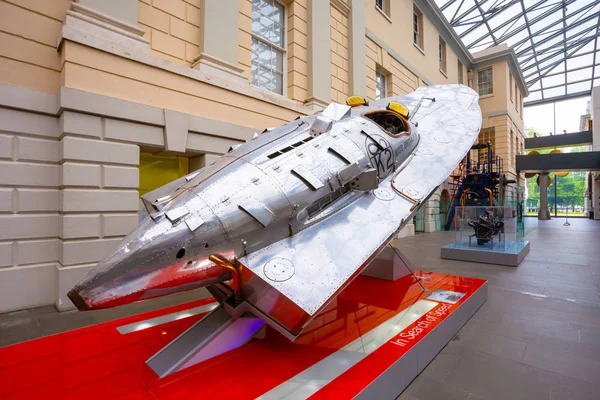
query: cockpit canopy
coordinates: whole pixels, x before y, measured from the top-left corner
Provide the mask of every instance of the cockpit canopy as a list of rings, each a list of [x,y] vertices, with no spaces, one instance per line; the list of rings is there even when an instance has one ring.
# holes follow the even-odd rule
[[[379,125],[383,129],[391,135],[394,136],[398,136],[402,134],[410,134],[410,126],[407,120],[396,112],[389,110],[379,110],[364,114],[364,117],[370,119]]]

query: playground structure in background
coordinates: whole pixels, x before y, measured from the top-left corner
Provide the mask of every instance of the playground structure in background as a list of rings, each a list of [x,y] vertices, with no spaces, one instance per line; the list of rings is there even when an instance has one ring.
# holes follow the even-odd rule
[[[517,182],[506,178],[503,168],[503,158],[493,154],[492,143],[488,142],[473,145],[467,155],[450,177],[452,181],[451,186],[451,199],[444,228],[447,232],[453,225],[456,206],[486,206],[503,205],[507,185]]]

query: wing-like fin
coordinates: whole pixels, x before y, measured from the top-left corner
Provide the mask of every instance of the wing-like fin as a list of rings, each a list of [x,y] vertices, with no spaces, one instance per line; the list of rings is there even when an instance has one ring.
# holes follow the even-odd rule
[[[352,280],[391,239],[401,226],[403,219],[410,215],[413,203],[394,193],[389,184],[384,183],[379,189],[366,193],[357,200],[320,223],[240,259],[247,268],[312,316],[320,309],[336,294]],[[269,270],[272,264],[273,271]]]

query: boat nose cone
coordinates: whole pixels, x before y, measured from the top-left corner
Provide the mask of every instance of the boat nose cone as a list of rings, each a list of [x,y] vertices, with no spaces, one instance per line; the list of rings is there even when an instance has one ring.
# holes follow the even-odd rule
[[[203,247],[195,246],[186,224],[173,224],[166,218],[157,223],[150,219],[141,223],[139,227],[128,235],[113,252],[101,261],[68,293],[68,297],[79,310],[86,310],[108,308],[205,286],[229,279],[229,271],[211,262]]]

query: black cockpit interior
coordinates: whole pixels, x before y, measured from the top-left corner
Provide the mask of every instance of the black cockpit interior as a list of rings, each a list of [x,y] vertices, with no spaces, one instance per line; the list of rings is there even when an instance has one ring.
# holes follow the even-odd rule
[[[377,111],[368,113],[364,115],[367,118],[371,119],[390,134],[394,136],[404,133],[410,133],[410,128],[408,122],[398,114],[392,111],[386,110]]]

